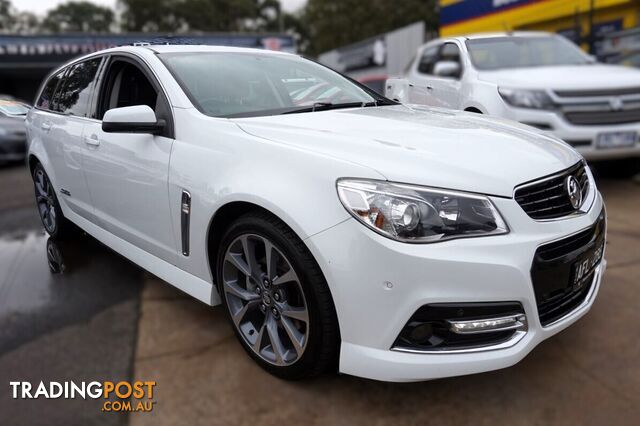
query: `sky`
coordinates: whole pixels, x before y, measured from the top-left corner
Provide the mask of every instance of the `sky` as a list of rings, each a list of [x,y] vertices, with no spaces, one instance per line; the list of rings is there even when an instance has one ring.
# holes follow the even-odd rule
[[[54,8],[58,4],[67,2],[69,0],[12,0],[11,2],[19,11],[29,11],[42,16],[47,10]],[[299,9],[307,0],[281,0],[284,9],[290,12]],[[93,3],[110,6],[114,6],[117,0],[88,0]]]

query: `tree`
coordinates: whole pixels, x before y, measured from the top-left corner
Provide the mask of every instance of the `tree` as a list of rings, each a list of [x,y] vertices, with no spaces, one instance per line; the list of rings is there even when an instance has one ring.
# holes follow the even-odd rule
[[[436,4],[437,0],[370,0],[366,1],[356,0],[309,0],[302,13],[302,21],[308,30],[309,44],[306,53],[313,55],[399,28],[418,21],[424,21],[428,29],[436,30],[438,26],[438,18]]]
[[[42,28],[46,31],[57,33],[64,32],[109,32],[114,21],[114,12],[109,8],[96,5],[87,1],[69,1],[49,11],[46,17],[42,23]]]
[[[0,30],[10,30],[13,24],[14,20],[14,12],[10,0],[0,0]]]
[[[180,2],[179,7],[174,0],[118,0],[119,5],[124,9],[121,17],[122,23],[122,27],[125,31],[144,32],[174,32],[179,30],[185,26],[181,16],[177,13],[184,3],[190,1]]]
[[[123,10],[122,19],[122,26],[125,31],[148,32],[179,32],[192,31],[215,32],[266,31],[279,31],[281,19],[281,6],[279,0],[183,0],[179,2],[172,0],[118,0]]]
[[[186,0],[179,8],[179,13],[189,30],[213,32],[224,32],[243,31],[257,15],[256,2],[253,0]]]
[[[39,31],[41,23],[36,15],[30,12],[23,12],[18,13],[14,15],[14,21],[12,27],[12,31],[18,34],[33,34]]]

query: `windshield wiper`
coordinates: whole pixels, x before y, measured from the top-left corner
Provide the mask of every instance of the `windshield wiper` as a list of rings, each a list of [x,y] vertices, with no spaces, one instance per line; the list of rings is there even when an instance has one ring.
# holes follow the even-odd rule
[[[375,101],[370,102],[355,102],[341,103],[321,102],[317,102],[310,106],[300,107],[283,112],[280,114],[286,114],[301,113],[310,112],[323,111],[347,108],[355,108],[359,107],[363,108],[368,107],[374,107],[382,105],[389,105],[393,104],[389,102]]]

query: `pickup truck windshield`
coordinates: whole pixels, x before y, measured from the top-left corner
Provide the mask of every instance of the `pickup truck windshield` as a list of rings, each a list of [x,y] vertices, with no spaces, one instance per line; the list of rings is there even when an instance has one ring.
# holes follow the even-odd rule
[[[355,105],[370,106],[390,102],[383,97],[355,83],[336,72],[311,61],[296,56],[256,53],[196,52],[160,54],[160,57],[197,108],[206,115],[217,117],[249,117],[301,112],[310,112]]]
[[[512,68],[571,65],[581,65],[590,63],[588,57],[574,44],[560,36],[546,37],[535,36],[529,37],[515,36],[517,37],[501,37],[466,40],[466,46],[470,53],[471,61],[477,70],[495,70]]]

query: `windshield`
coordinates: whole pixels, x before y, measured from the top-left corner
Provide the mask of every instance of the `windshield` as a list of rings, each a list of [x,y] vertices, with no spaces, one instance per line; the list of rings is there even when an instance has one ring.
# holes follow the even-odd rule
[[[495,70],[509,68],[570,65],[580,65],[590,63],[588,57],[574,44],[560,36],[544,37],[518,37],[502,37],[466,40],[466,46],[469,51],[473,65],[479,70]]]
[[[216,117],[245,117],[300,112],[309,112],[332,106],[347,106],[375,104],[379,101],[389,101],[339,74],[323,66],[297,56],[262,53],[197,52],[187,53],[161,54],[161,58],[198,109],[205,114]]]
[[[15,115],[20,116],[25,115],[29,112],[29,107],[25,104],[13,101],[0,100],[0,112],[6,115]]]

